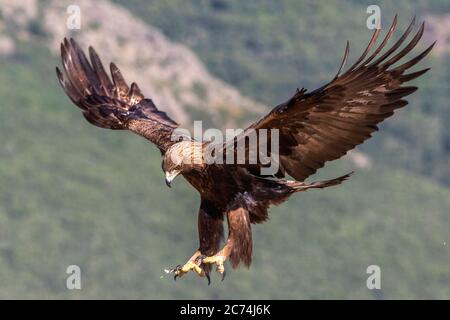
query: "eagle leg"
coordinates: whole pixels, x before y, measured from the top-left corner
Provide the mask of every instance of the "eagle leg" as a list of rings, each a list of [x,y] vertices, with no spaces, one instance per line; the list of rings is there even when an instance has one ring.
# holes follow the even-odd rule
[[[247,266],[249,266],[251,262],[252,246],[252,239],[249,215],[248,211],[243,206],[239,206],[231,210],[227,213],[227,217],[229,229],[229,234],[225,246],[219,251],[213,255],[202,259],[201,264],[215,264],[217,272],[222,275],[222,282],[226,274],[225,273],[224,262],[229,259],[231,262],[233,268],[237,268],[241,261]]]
[[[218,252],[223,235],[223,218],[220,211],[212,204],[202,199],[198,217],[198,228],[200,244],[198,249],[183,267],[180,265],[166,272],[174,273],[174,278],[175,280],[180,277],[191,271],[193,271],[202,277],[206,277],[209,286],[210,282],[210,265],[204,264],[203,259],[210,255]]]

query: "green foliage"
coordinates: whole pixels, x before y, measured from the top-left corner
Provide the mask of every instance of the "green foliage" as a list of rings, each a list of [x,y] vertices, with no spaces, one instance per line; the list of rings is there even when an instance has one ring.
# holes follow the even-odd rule
[[[290,201],[272,210],[270,222],[254,227],[254,261],[251,270],[230,271],[223,284],[215,277],[211,286],[192,275],[174,282],[164,274],[163,269],[184,262],[197,247],[196,217],[199,200],[194,190],[181,179],[176,180],[171,190],[164,186],[158,150],[146,141],[127,132],[108,131],[90,126],[65,96],[57,82],[53,66],[59,62],[39,42],[33,40],[19,45],[13,58],[0,57],[0,95],[1,99],[0,134],[2,138],[0,152],[0,298],[323,298],[450,298],[449,250],[450,232],[450,190],[436,182],[439,174],[448,174],[450,135],[445,131],[448,71],[438,60],[434,61],[436,71],[420,84],[423,90],[414,96],[414,103],[409,110],[405,110],[366,147],[378,164],[369,170],[361,171],[340,187],[295,195]],[[349,20],[352,10],[364,7],[350,2],[329,5],[313,1],[216,1],[123,2],[131,9],[165,30],[171,37],[192,45],[216,74],[241,87],[249,95],[271,103],[286,98],[299,81],[297,73],[311,89],[329,77],[343,48],[334,47],[335,41],[342,45],[345,33],[350,38],[362,39],[360,29],[354,28],[362,19]],[[82,268],[82,291],[70,291],[65,288],[66,268],[73,263]],[[366,288],[366,267],[373,263],[382,268],[382,290],[374,292]],[[339,161],[320,171],[320,178],[336,176],[352,169],[348,162]],[[407,8],[406,1],[401,1],[398,8]],[[419,7],[426,2],[416,1]],[[426,177],[413,172],[427,173]],[[330,21],[322,25],[316,21]]]

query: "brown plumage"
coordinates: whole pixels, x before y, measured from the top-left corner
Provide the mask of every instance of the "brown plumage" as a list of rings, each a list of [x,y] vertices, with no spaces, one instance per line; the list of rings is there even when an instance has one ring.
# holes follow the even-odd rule
[[[229,258],[233,267],[237,267],[241,262],[248,267],[251,263],[252,251],[251,224],[267,221],[269,207],[285,201],[294,193],[312,188],[323,188],[340,184],[348,178],[349,174],[331,180],[311,183],[303,182],[306,178],[313,174],[328,161],[338,159],[370,137],[373,132],[378,130],[377,124],[393,114],[396,109],[406,106],[407,102],[404,98],[418,88],[403,84],[424,74],[429,69],[405,73],[430,52],[434,44],[412,59],[404,61],[404,57],[417,45],[423,34],[424,24],[420,26],[417,32],[408,43],[404,44],[413,29],[414,19],[399,40],[382,53],[395,30],[397,23],[397,15],[380,45],[375,47],[380,31],[376,29],[365,51],[348,70],[341,74],[349,53],[348,43],[338,73],[329,83],[314,91],[297,90],[291,98],[276,107],[262,119],[253,124],[233,140],[223,146],[223,151],[214,156],[219,157],[225,154],[226,147],[236,143],[252,130],[279,129],[279,169],[270,177],[261,175],[259,170],[266,166],[262,163],[222,164],[204,162],[203,152],[209,144],[188,139],[181,142],[171,137],[178,125],[163,112],[158,110],[152,100],[144,98],[135,82],[129,88],[116,65],[110,64],[111,79],[107,74],[93,47],[89,48],[89,60],[73,39],[64,41],[61,45],[61,55],[65,74],[57,68],[58,79],[71,100],[82,109],[83,116],[91,123],[102,128],[131,130],[151,141],[160,149],[163,156],[163,169],[166,174],[166,183],[170,186],[171,181],[180,173],[201,194],[201,202],[198,217],[199,249],[187,263],[171,270],[177,278],[191,270],[209,278],[210,264],[215,264],[219,272],[224,274],[223,262]],[[225,217],[228,221],[229,233],[224,248],[219,250],[224,234],[223,223]],[[296,180],[282,179],[287,174]]]

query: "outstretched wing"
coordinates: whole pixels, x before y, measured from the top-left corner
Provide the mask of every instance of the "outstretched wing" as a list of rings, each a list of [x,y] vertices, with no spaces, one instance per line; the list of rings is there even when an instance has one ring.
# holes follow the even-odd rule
[[[373,132],[378,130],[377,124],[392,115],[396,109],[406,106],[408,102],[403,98],[417,90],[415,86],[403,86],[403,84],[424,74],[428,69],[406,74],[407,70],[416,64],[430,52],[434,43],[417,56],[397,66],[393,66],[415,47],[423,35],[424,23],[405,47],[397,52],[413,29],[415,18],[400,39],[385,53],[380,54],[396,28],[397,20],[396,16],[386,36],[379,46],[368,56],[378,37],[380,29],[375,31],[367,47],[361,56],[342,76],[340,72],[347,59],[349,51],[348,42],[342,63],[337,74],[332,81],[317,90],[307,93],[305,89],[299,90],[287,101],[274,108],[270,113],[247,129],[242,136],[251,129],[279,129],[279,170],[276,175],[282,177],[285,172],[301,182],[322,167],[328,161],[340,158],[349,151],[369,138]],[[239,135],[234,142],[240,139]]]
[[[178,125],[163,112],[158,110],[151,99],[145,99],[136,83],[132,83],[130,88],[126,83],[121,73],[114,63],[110,63],[111,80],[104,68],[99,57],[93,48],[89,47],[90,62],[76,42],[72,39],[65,39],[61,45],[61,56],[63,64],[64,74],[56,67],[56,71],[59,81],[68,96],[82,111],[85,118],[91,123],[99,127],[113,129],[128,129],[144,137],[152,142],[163,152],[172,144],[171,137],[172,132]]]

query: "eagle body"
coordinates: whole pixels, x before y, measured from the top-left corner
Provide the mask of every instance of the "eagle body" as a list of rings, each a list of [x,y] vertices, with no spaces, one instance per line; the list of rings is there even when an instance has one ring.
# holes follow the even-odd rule
[[[173,162],[174,158],[176,163],[182,163],[185,168],[180,170],[184,178],[201,194],[201,211],[205,214],[200,220],[212,220],[207,223],[199,221],[199,226],[203,225],[202,233],[211,234],[216,234],[215,243],[211,241],[206,242],[206,247],[200,246],[200,251],[207,255],[216,251],[221,242],[223,235],[223,221],[227,214],[232,212],[241,218],[228,219],[229,228],[239,230],[238,235],[245,237],[237,241],[240,245],[234,245],[230,259],[232,266],[236,267],[242,262],[248,267],[251,263],[252,244],[251,237],[251,224],[262,223],[268,219],[268,208],[273,205],[277,205],[285,201],[294,193],[306,190],[310,188],[322,188],[339,184],[350,176],[350,173],[335,179],[313,183],[307,183],[282,179],[273,179],[254,175],[245,168],[237,165],[219,164],[205,164],[202,158],[192,162],[192,154],[204,154],[209,144],[200,144],[196,142],[181,142],[170,147],[165,155],[163,163],[163,171],[171,173],[176,166]],[[176,157],[184,156],[188,157],[184,160]],[[200,149],[197,153],[194,149]]]
[[[304,191],[309,188],[322,188],[340,183],[347,178],[350,174],[328,181],[323,181],[318,184],[309,184],[291,180],[279,179],[274,179],[259,177],[252,174],[247,170],[237,166],[219,165],[214,164],[208,165],[203,169],[193,170],[182,175],[201,195],[201,199],[215,205],[218,210],[224,214],[239,203],[249,211],[249,218],[251,223],[262,223],[268,219],[268,213],[267,209],[272,205],[277,205],[287,200],[289,196],[296,192]]]
[[[328,162],[344,156],[347,152],[371,137],[382,121],[393,115],[395,110],[407,106],[406,97],[418,89],[405,83],[421,76],[430,69],[409,71],[432,50],[434,43],[412,58],[405,58],[418,44],[424,32],[423,22],[413,37],[408,37],[414,28],[415,18],[393,46],[387,47],[397,25],[397,15],[382,41],[375,47],[381,29],[375,30],[366,48],[361,55],[345,72],[341,72],[348,58],[349,46],[347,41],[344,57],[336,75],[330,82],[311,92],[297,89],[292,97],[275,107],[265,116],[252,124],[240,134],[218,148],[219,152],[215,157],[222,155],[253,131],[259,134],[263,130],[276,130],[279,144],[276,170],[269,174],[263,172],[267,164],[259,160],[255,163],[246,161],[230,163],[206,161],[204,155],[211,142],[174,138],[178,124],[155,106],[152,100],[144,97],[136,83],[128,85],[116,65],[111,62],[109,76],[95,50],[89,46],[88,57],[73,39],[65,39],[61,45],[62,70],[55,68],[59,81],[70,100],[80,108],[85,119],[97,127],[119,130],[129,130],[145,138],[157,146],[162,156],[162,168],[165,174],[166,183],[169,187],[176,176],[181,175],[199,192],[201,200],[197,218],[199,241],[199,248],[186,263],[170,270],[176,279],[192,271],[203,277],[209,278],[211,267],[215,265],[218,272],[225,276],[224,261],[229,260],[234,269],[240,265],[250,266],[253,252],[251,225],[268,220],[268,208],[286,201],[292,194],[314,188],[324,188],[341,184],[350,174],[326,181],[310,182],[304,181]],[[228,224],[228,236],[222,248],[225,220]],[[265,149],[272,155],[271,146],[274,138],[270,135]],[[252,146],[247,143],[244,149],[248,155]]]

